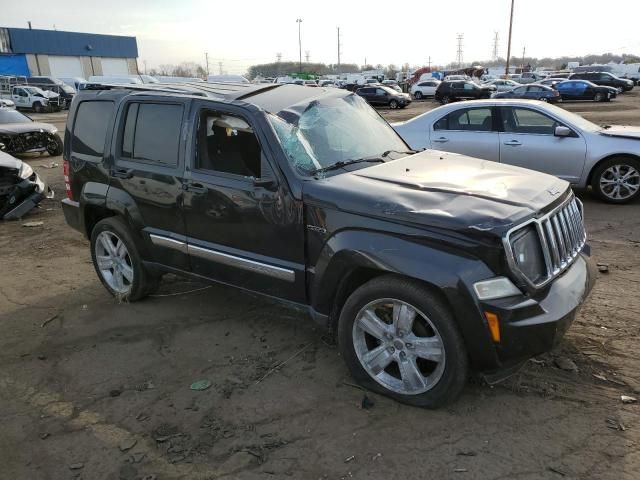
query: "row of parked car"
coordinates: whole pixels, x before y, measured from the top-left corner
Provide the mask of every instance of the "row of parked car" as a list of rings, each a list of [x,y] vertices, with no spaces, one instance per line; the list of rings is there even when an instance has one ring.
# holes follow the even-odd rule
[[[615,98],[618,94],[632,90],[634,85],[631,80],[621,79],[607,72],[586,72],[573,74],[565,78],[546,78],[533,83],[521,84],[511,79],[495,79],[480,83],[467,79],[446,80],[442,82],[435,79],[429,79],[418,82],[412,86],[410,91],[414,98],[419,99],[431,96],[444,105],[453,101],[489,98],[511,98],[534,99],[553,103],[565,100],[580,100],[607,101]]]

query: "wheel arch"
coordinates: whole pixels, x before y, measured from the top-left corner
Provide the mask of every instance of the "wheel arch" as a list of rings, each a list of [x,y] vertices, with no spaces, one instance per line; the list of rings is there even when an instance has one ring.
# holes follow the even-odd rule
[[[472,295],[470,285],[479,279],[490,278],[495,275],[481,260],[462,253],[410,241],[386,234],[361,231],[342,231],[327,242],[320,256],[310,287],[311,306],[316,311],[328,316],[329,327],[333,331],[342,309],[348,297],[359,287],[374,278],[385,275],[398,275],[417,282],[437,295],[450,310],[465,341],[469,355],[480,364],[485,363],[487,352],[486,345],[490,344],[488,330]],[[486,343],[477,340],[485,337]]]
[[[627,152],[622,152],[620,153],[616,153],[607,155],[596,162],[591,168],[588,174],[586,181],[586,186],[591,185],[595,171],[605,162],[614,158],[622,157],[629,158],[633,159],[640,162],[640,155],[634,154]]]

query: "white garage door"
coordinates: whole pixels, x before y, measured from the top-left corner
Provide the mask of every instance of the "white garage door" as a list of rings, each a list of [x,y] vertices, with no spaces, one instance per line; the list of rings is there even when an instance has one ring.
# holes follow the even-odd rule
[[[102,70],[102,75],[128,75],[128,65],[126,59],[118,58],[110,58],[104,57],[101,58]]]
[[[51,75],[55,77],[80,77],[85,78],[85,74],[84,74],[81,61],[79,57],[67,56],[49,56],[49,63]]]

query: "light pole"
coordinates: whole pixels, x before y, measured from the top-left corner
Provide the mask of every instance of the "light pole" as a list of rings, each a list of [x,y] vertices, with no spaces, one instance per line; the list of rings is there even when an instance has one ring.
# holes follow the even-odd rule
[[[301,26],[302,20],[303,19],[299,18],[295,20],[298,25],[299,41],[299,73],[302,73],[302,65],[301,67],[302,61],[301,38]]]
[[[511,48],[512,26],[513,20],[514,0],[511,0],[511,6],[510,21],[509,30],[508,43],[507,60],[506,58],[505,78],[508,78],[509,72],[509,67]]]

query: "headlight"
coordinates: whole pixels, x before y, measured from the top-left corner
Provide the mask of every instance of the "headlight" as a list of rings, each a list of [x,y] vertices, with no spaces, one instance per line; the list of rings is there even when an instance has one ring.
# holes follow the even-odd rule
[[[511,237],[511,246],[515,262],[519,270],[534,284],[541,282],[546,273],[546,268],[538,234],[536,230],[533,226],[528,226],[514,233]]]
[[[28,179],[32,174],[33,176],[34,172],[32,168],[29,164],[23,162],[19,172],[19,177],[23,179]]]
[[[497,277],[495,278],[475,283],[473,287],[476,294],[479,300],[488,300],[508,297],[518,295],[522,293],[507,277]]]

